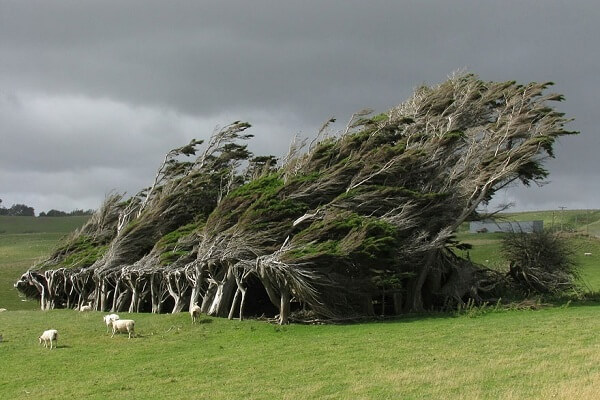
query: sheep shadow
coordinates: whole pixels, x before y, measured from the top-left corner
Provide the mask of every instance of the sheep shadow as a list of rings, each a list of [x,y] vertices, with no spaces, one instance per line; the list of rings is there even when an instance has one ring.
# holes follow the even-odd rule
[[[60,344],[62,345],[54,345],[52,349],[51,349],[48,347],[44,347],[40,345],[40,348],[48,350],[63,349],[68,349],[73,347],[69,345]]]

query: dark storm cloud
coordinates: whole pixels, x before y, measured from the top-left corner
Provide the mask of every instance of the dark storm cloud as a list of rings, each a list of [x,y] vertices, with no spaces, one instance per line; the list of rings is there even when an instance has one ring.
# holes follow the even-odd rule
[[[195,137],[209,135],[215,125],[242,118],[256,124],[254,148],[256,152],[281,154],[294,133],[312,134],[331,114],[343,120],[359,108],[370,107],[383,111],[407,98],[414,87],[422,83],[436,84],[457,68],[466,68],[487,80],[554,81],[556,90],[566,95],[568,101],[558,107],[577,120],[569,128],[582,131],[581,137],[564,138],[557,148],[557,159],[549,164],[552,183],[547,187],[593,178],[597,167],[595,152],[600,144],[593,119],[599,82],[597,75],[600,7],[594,1],[494,2],[468,1],[351,1],[277,2],[255,1],[218,2],[148,1],[0,1],[0,126],[2,138],[0,168],[13,174],[39,172],[41,181],[58,180],[58,173],[75,172],[71,178],[95,193],[96,200],[126,177],[129,192],[147,184],[165,151]],[[34,183],[25,186],[1,176],[0,198],[36,197],[51,196],[52,190]],[[578,204],[597,208],[598,186],[585,188]],[[517,203],[530,204],[540,190],[518,191]],[[114,178],[91,185],[90,180],[98,180],[98,170]],[[556,203],[574,201],[556,191]],[[81,204],[81,197],[73,194],[71,204]],[[50,202],[39,200],[38,210]]]

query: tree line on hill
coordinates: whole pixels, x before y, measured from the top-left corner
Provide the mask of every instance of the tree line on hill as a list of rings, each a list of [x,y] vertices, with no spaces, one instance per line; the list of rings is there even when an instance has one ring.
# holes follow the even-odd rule
[[[89,216],[93,215],[94,211],[94,210],[90,209],[86,210],[80,209],[76,209],[70,212],[66,212],[53,209],[52,209],[47,212],[41,212],[38,217],[57,217],[80,216]]]
[[[334,320],[452,308],[465,303],[494,301],[508,292],[542,290],[548,276],[537,271],[545,259],[525,267],[515,263],[509,276],[486,268],[458,255],[467,246],[457,241],[454,234],[463,222],[478,217],[477,207],[488,202],[498,190],[516,182],[527,184],[543,181],[548,174],[543,161],[552,156],[556,138],[574,133],[563,128],[569,120],[550,105],[563,96],[545,92],[551,83],[484,82],[472,74],[458,74],[437,86],[417,88],[411,98],[383,114],[373,115],[371,109],[355,113],[339,134],[330,134],[333,117],[323,125],[312,142],[294,140],[287,155],[280,161],[271,156],[254,156],[243,142],[253,137],[245,132],[251,124],[238,121],[215,131],[206,144],[196,139],[167,153],[150,186],[129,199],[117,194],[110,195],[86,224],[44,260],[27,271],[15,285],[26,296],[40,299],[42,309],[61,307],[79,307],[90,302],[96,311],[179,312],[197,303],[206,314],[224,317],[262,315],[276,318],[280,324],[293,320],[327,319]],[[551,292],[569,287],[561,284],[549,287]]]
[[[0,206],[0,216],[35,216],[34,208],[23,204],[15,204],[8,208]],[[0,198],[0,204],[3,202]]]
[[[28,206],[24,204],[14,204],[9,208],[1,207],[2,199],[0,199],[0,216],[35,216],[35,211],[33,207]],[[78,209],[68,212],[52,209],[47,212],[42,212],[38,215],[41,217],[56,217],[79,216],[88,216],[92,215],[95,211],[91,209],[86,210]]]

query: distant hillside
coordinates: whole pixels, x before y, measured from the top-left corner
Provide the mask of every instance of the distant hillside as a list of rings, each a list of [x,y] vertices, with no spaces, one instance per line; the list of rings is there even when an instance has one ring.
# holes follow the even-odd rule
[[[82,226],[91,216],[75,216],[55,218],[56,217],[40,217],[18,216],[0,216],[0,234],[13,234],[36,233],[69,233]]]
[[[544,221],[544,227],[548,229],[562,230],[566,231],[588,233],[595,236],[600,236],[600,210],[549,210],[545,211],[536,211],[512,213],[499,214],[497,219],[503,219],[515,221],[521,221],[540,220]]]

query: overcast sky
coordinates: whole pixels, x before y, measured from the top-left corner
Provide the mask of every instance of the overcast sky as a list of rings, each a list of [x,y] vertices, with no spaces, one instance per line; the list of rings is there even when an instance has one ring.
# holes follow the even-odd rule
[[[348,1],[246,1],[52,1],[0,0],[0,198],[4,207],[21,202],[41,211],[97,208],[110,191],[133,193],[149,185],[165,153],[195,138],[207,138],[216,126],[242,119],[253,124],[251,149],[258,154],[284,155],[293,135],[312,136],[331,115],[344,125],[352,113],[368,106],[382,113],[407,99],[418,84],[438,84],[459,68],[479,75],[483,80],[555,81],[554,90],[567,96],[558,108],[576,120],[567,127],[582,133],[575,137],[564,137],[556,147],[557,158],[547,164],[550,171],[549,183],[542,187],[514,188],[498,194],[496,202],[516,202],[515,210],[594,208],[600,208],[600,183],[596,176],[600,145],[597,122],[600,87],[600,4],[597,0],[581,1]]]

